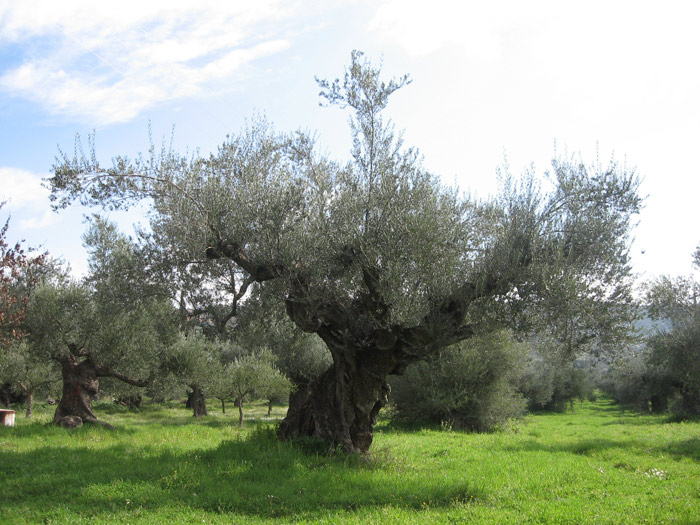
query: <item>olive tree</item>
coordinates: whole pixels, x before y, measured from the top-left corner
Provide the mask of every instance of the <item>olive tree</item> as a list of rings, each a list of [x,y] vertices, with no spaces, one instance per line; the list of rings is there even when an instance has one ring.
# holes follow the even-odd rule
[[[231,335],[237,343],[249,353],[269,350],[274,365],[297,387],[302,390],[312,381],[329,368],[331,359],[322,340],[316,334],[303,332],[288,318],[283,303],[278,299],[278,295],[272,287],[254,286],[252,292],[243,304],[237,317],[236,326]]]
[[[259,398],[271,400],[288,396],[292,388],[291,381],[284,376],[272,363],[270,353],[253,353],[239,357],[227,365],[223,377],[226,390],[234,399],[239,412],[239,426],[243,424],[243,403],[252,398]]]
[[[216,396],[223,366],[221,362],[221,344],[210,340],[200,334],[191,333],[186,335],[181,334],[177,341],[166,350],[155,388],[161,392],[172,393],[180,387],[186,387],[188,398],[188,408],[192,408],[194,417],[208,416],[206,401],[207,394]]]
[[[232,319],[238,314],[239,307],[254,279],[229,259],[220,259],[213,263],[193,238],[189,237],[187,224],[169,219],[177,210],[167,210],[168,205],[178,205],[170,200],[158,203],[165,207],[151,217],[150,228],[139,232],[138,251],[142,262],[141,275],[149,288],[169,297],[177,306],[183,328],[187,331],[193,328],[203,329],[210,338],[229,339]]]
[[[700,283],[691,277],[672,278],[664,276],[649,284],[647,290],[647,301],[651,318],[663,322],[657,325],[656,332],[648,338],[649,353],[647,363],[649,370],[654,372],[655,388],[663,391],[663,385],[670,385],[680,399],[674,410],[681,415],[700,415]],[[694,263],[700,269],[699,249],[694,255]]]
[[[32,417],[34,399],[36,394],[55,394],[55,384],[61,383],[59,371],[54,362],[37,358],[27,341],[23,339],[6,348],[4,352],[0,353],[0,384],[9,385],[12,390],[24,398],[26,418]]]
[[[54,416],[54,423],[61,424],[104,423],[98,420],[92,410],[92,402],[99,389],[99,378],[109,377],[137,386],[147,386],[153,372],[153,364],[157,363],[168,336],[171,313],[169,305],[158,303],[134,305],[128,310],[114,310],[111,306],[100,304],[91,290],[83,284],[75,283],[60,285],[45,283],[36,288],[27,307],[26,325],[29,331],[28,343],[37,357],[56,362],[61,371],[62,395]]]
[[[517,390],[518,381],[523,372],[527,346],[514,341],[511,335],[503,330],[472,338],[444,349],[408,369],[404,375],[390,380],[392,388],[391,399],[394,418],[414,422],[435,422],[457,429],[488,431],[510,419],[522,416],[525,410],[525,400]]]
[[[289,135],[275,133],[266,121],[256,121],[240,134],[229,138],[209,157],[185,157],[168,150],[135,158],[115,157],[110,167],[100,165],[91,139],[90,154],[83,154],[79,141],[73,156],[61,152],[48,181],[58,209],[77,199],[87,204],[122,205],[149,197],[163,221],[186,227],[188,242],[195,243],[211,260],[228,259],[255,282],[276,288],[290,319],[303,331],[317,334],[328,348],[333,364],[295,397],[279,430],[281,437],[315,436],[341,446],[346,452],[367,451],[372,441],[375,421],[389,394],[388,375],[403,373],[409,365],[429,357],[445,347],[510,322],[530,304],[544,303],[569,290],[550,286],[560,268],[576,269],[567,273],[588,292],[612,295],[608,288],[585,285],[608,282],[608,277],[625,270],[629,219],[640,207],[635,174],[614,164],[593,167],[568,159],[554,161],[549,190],[540,188],[534,176],[526,174],[521,181],[506,180],[501,196],[487,201],[475,200],[443,185],[438,177],[423,168],[418,150],[404,146],[392,123],[382,116],[391,96],[411,80],[406,76],[385,81],[376,67],[356,51],[342,80],[319,81],[322,99],[329,105],[349,109],[353,143],[350,161],[338,164],[319,154],[311,136],[300,132]]]
[[[146,386],[152,378],[165,348],[173,337],[175,328],[173,310],[170,304],[157,297],[145,297],[132,287],[131,279],[135,266],[132,241],[117,232],[113,224],[100,219],[93,221],[84,238],[89,254],[89,273],[82,283],[64,279],[45,279],[32,293],[27,307],[25,324],[28,332],[28,344],[36,359],[55,362],[61,371],[62,395],[54,416],[54,422],[60,424],[101,423],[92,411],[92,402],[99,389],[99,378],[111,378],[138,387]]]

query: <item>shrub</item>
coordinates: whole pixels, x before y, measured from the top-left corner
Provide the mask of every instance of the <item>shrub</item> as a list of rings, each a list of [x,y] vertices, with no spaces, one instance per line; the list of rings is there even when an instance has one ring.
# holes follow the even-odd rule
[[[415,364],[407,370],[403,376],[390,378],[392,389],[390,400],[392,404],[391,414],[394,419],[406,421],[442,423],[451,428],[481,431],[487,431],[511,418],[520,416],[524,413],[525,401],[515,388],[523,369],[525,348],[515,342],[507,332],[497,332],[491,334],[473,338],[460,344],[449,347],[428,361]]]
[[[700,316],[688,319],[685,323],[677,323],[671,331],[666,333],[661,333],[649,339],[650,354],[649,361],[651,367],[663,369],[667,382],[671,384],[678,398],[671,408],[674,414],[683,417],[700,415]]]
[[[612,364],[602,385],[605,392],[612,396],[617,403],[645,412],[649,411],[658,412],[666,410],[669,404],[669,398],[673,396],[673,389],[670,377],[665,372],[662,368],[650,365],[648,348],[638,348],[635,352],[621,357]]]
[[[560,357],[554,352],[545,352],[541,353],[535,348],[531,348],[529,358],[520,382],[520,389],[527,399],[529,410],[549,410],[563,413],[576,400],[590,399],[593,395],[594,388],[585,369],[570,360]]]

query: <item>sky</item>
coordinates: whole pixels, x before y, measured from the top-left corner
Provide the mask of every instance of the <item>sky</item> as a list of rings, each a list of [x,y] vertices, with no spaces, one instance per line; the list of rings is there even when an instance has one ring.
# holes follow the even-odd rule
[[[0,222],[10,216],[9,240],[41,248],[69,262],[76,276],[87,272],[87,260],[81,237],[85,230],[84,215],[94,212],[77,206],[56,213],[50,210],[47,190],[42,187],[60,149],[72,153],[75,135],[95,132],[98,158],[107,164],[113,155],[135,155],[149,149],[149,126],[156,144],[171,137],[177,150],[207,154],[257,114],[264,114],[280,131],[315,130],[322,149],[338,161],[348,159],[351,145],[346,113],[336,108],[320,108],[316,78],[341,78],[354,48],[362,51],[390,77],[410,74],[413,82],[394,94],[386,111],[409,145],[419,148],[426,166],[447,184],[483,198],[498,191],[496,171],[506,161],[515,175],[532,166],[543,175],[555,154],[580,156],[583,162],[607,164],[612,157],[642,177],[641,193],[647,197],[633,234],[632,263],[641,280],[661,275],[687,275],[691,270],[691,255],[700,240],[697,204],[700,196],[700,170],[696,152],[700,142],[700,33],[696,28],[700,9],[694,1],[596,0],[579,1],[319,0],[154,1],[0,0],[0,200],[8,201],[0,211]],[[134,212],[110,216],[126,231],[143,218]]]

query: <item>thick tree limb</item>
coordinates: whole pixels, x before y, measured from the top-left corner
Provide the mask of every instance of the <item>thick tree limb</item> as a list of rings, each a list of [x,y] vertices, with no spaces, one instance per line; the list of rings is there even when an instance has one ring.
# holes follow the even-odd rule
[[[256,282],[262,282],[280,277],[284,272],[284,266],[273,264],[259,264],[255,262],[250,258],[239,244],[233,241],[223,241],[216,247],[208,247],[205,252],[208,259],[216,259],[222,257],[226,257],[232,260],[248,273],[251,278]]]
[[[146,387],[152,382],[152,378],[148,378],[141,380],[130,377],[118,372],[113,370],[109,367],[105,367],[95,364],[95,370],[98,377],[112,377],[128,384],[139,387]]]

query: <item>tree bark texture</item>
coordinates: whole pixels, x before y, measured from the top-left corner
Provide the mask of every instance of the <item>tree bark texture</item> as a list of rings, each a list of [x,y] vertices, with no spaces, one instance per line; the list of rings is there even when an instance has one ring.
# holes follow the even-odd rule
[[[53,420],[54,424],[60,424],[61,419],[68,416],[76,416],[86,423],[97,423],[98,421],[92,410],[92,402],[99,389],[99,380],[97,368],[92,359],[79,360],[70,354],[60,359],[61,371],[63,383],[62,397],[56,409]]]
[[[195,384],[188,385],[192,391],[188,393],[188,404],[193,410],[193,416],[196,417],[207,416],[208,414],[206,404],[206,398],[203,391],[199,386]]]
[[[63,385],[62,396],[54,414],[53,423],[60,424],[70,418],[69,426],[73,427],[77,424],[87,423],[98,424],[109,428],[113,428],[109,424],[97,419],[92,410],[92,403],[99,390],[99,377],[112,377],[132,385],[142,387],[147,385],[148,380],[140,380],[131,378],[109,368],[99,365],[86,351],[77,356],[71,352],[54,357],[61,366],[61,370]],[[80,422],[76,421],[78,417]]]
[[[33,402],[34,394],[33,390],[29,390],[26,394],[26,398],[25,402],[26,406],[26,412],[25,417],[28,418],[32,418]]]
[[[366,359],[343,356],[318,378],[291,395],[288,413],[279,427],[280,438],[289,439],[306,436],[319,438],[329,442],[331,447],[340,446],[346,453],[363,453],[368,450],[373,440],[373,430],[379,410],[387,403],[390,388],[385,379],[389,372],[386,367],[378,369],[372,366],[378,359]]]
[[[280,438],[315,437],[328,441],[332,449],[339,446],[347,453],[362,453],[368,451],[373,439],[373,429],[378,412],[387,402],[390,389],[385,379],[391,374],[401,375],[409,364],[423,359],[439,349],[472,336],[475,328],[464,323],[469,305],[478,298],[492,296],[497,288],[503,288],[504,294],[511,286],[494,275],[485,276],[477,283],[465,283],[450,296],[435,298],[424,318],[413,326],[392,323],[390,314],[392,307],[383,295],[381,269],[362,256],[362,250],[349,246],[344,249],[342,260],[349,267],[356,263],[361,265],[364,292],[343,296],[333,292],[325,293],[318,283],[311,284],[301,272],[279,266],[255,263],[237,243],[220,241],[218,246],[207,250],[207,257],[229,257],[258,282],[274,279],[288,272],[291,284],[286,301],[287,315],[302,331],[319,334],[333,357],[333,365],[305,388],[301,387],[291,396],[288,413],[279,426]]]

